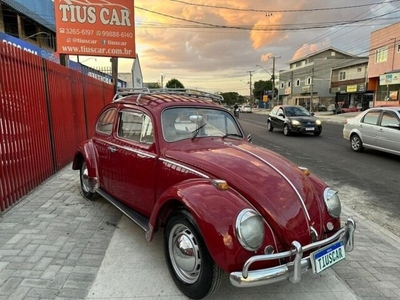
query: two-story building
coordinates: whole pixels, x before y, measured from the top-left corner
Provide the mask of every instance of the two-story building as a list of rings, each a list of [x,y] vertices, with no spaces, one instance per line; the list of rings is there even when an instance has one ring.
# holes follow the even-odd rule
[[[368,71],[368,85],[370,89],[374,90],[374,106],[387,105],[400,105],[400,98],[399,94],[400,86],[400,23],[397,23],[372,32],[370,40],[370,49]]]
[[[289,70],[279,71],[278,102],[283,104],[302,105],[309,107],[311,103],[311,108],[319,103],[321,103],[327,106],[334,103],[336,94],[331,92],[331,69],[361,58],[354,55],[329,47],[329,48],[316,52],[310,54],[304,57],[291,61]]]
[[[346,111],[346,109],[359,109],[364,110],[373,106],[373,98],[374,92],[368,90],[368,65],[369,57],[358,58],[353,61],[345,63],[340,66],[332,68],[331,77],[331,93],[335,95],[335,107],[337,112]]]

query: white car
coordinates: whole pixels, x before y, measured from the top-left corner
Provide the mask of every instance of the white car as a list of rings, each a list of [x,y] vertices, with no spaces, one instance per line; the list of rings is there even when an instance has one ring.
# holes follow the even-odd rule
[[[252,109],[250,105],[242,105],[241,110],[240,108],[240,112],[245,113],[252,113]]]
[[[352,118],[347,119],[343,128],[343,136],[345,139],[350,141],[350,146],[353,151],[360,152],[365,148],[369,148],[397,155],[400,155],[400,107],[374,107],[363,112]]]

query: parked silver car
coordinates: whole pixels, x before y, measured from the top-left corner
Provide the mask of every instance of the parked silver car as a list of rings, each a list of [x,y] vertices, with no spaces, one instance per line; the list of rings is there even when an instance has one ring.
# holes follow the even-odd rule
[[[343,137],[350,141],[350,146],[353,151],[360,152],[365,148],[369,148],[390,153],[396,155],[400,155],[400,107],[374,107],[363,112],[352,118],[347,119],[343,128]]]

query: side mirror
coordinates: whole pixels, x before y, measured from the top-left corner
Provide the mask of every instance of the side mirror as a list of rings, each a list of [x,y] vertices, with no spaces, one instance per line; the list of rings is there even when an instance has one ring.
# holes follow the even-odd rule
[[[251,143],[252,143],[252,136],[253,135],[249,134],[247,136],[247,141]]]

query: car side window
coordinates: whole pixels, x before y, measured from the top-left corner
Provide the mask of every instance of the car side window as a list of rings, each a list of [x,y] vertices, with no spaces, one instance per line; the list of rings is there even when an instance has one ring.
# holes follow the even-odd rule
[[[112,129],[114,121],[116,114],[116,109],[110,109],[106,111],[100,116],[96,125],[96,131],[101,132],[101,133],[110,135],[112,133]]]
[[[149,116],[140,112],[125,111],[121,111],[119,123],[118,128],[118,136],[133,141],[140,143],[150,144],[154,142],[153,132],[153,128],[151,120]]]
[[[371,111],[365,115],[363,119],[363,123],[367,124],[376,125],[380,114],[380,111]]]
[[[394,125],[398,125],[400,122],[396,115],[394,113],[390,112],[384,112],[382,118],[381,122],[381,126],[386,127],[392,126]]]
[[[284,112],[282,108],[279,108],[277,112],[277,115],[283,114],[284,116]]]
[[[274,107],[271,111],[272,116],[273,115],[276,115],[278,110],[278,107]]]

